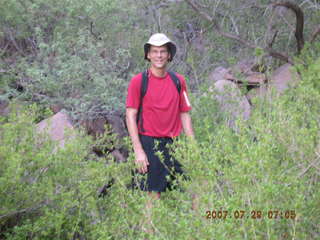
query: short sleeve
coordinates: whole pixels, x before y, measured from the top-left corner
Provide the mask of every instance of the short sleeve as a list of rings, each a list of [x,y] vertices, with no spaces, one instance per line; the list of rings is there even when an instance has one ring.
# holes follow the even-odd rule
[[[142,74],[140,73],[132,78],[128,86],[127,92],[126,105],[127,108],[133,108],[137,109],[139,108],[140,100],[140,93],[142,77]]]
[[[189,99],[188,94],[186,83],[186,82],[183,76],[179,75],[179,77],[181,84],[180,101],[180,112],[187,112],[191,110],[192,109],[191,104]]]

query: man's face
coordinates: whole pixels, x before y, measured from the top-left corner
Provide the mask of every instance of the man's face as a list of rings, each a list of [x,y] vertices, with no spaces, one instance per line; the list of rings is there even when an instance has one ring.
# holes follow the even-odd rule
[[[170,54],[168,50],[168,47],[164,45],[165,46],[150,46],[149,53],[148,51],[147,58],[150,60],[152,67],[159,69],[164,69],[166,66],[170,58]]]

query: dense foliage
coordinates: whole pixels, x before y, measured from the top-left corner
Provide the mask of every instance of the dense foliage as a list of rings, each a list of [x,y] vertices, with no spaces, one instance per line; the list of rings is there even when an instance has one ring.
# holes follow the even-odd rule
[[[279,7],[276,12],[268,1],[210,1],[196,1],[202,10],[211,16],[216,18],[222,31],[236,35],[257,46],[257,50],[246,47],[237,41],[221,36],[212,24],[203,18],[187,4],[187,1],[173,0],[160,1],[156,0],[146,1],[120,0],[68,1],[62,0],[54,1],[32,0],[23,1],[2,0],[0,8],[0,45],[1,49],[0,74],[0,99],[8,99],[14,97],[30,101],[35,101],[48,105],[60,105],[69,111],[75,119],[87,118],[115,111],[123,111],[123,104],[128,80],[132,75],[145,69],[146,65],[143,59],[142,45],[150,34],[159,31],[166,33],[177,43],[179,50],[171,68],[187,76],[190,88],[195,91],[205,82],[209,73],[217,66],[227,66],[249,57],[256,51],[270,43],[272,36],[276,36],[273,46],[276,50],[292,56],[296,54],[296,45],[294,36],[295,16],[292,11]],[[304,12],[305,25],[304,30],[305,39],[308,40],[316,26],[319,15],[319,5],[313,1],[298,1],[297,3]],[[278,63],[273,59],[264,57],[263,62],[270,67]]]
[[[0,118],[0,239],[169,239],[320,239],[320,233],[320,162],[319,123],[320,109],[320,43],[306,44],[300,56],[294,59],[302,79],[295,88],[290,88],[280,96],[272,93],[265,98],[253,99],[252,115],[248,121],[238,121],[234,131],[227,126],[228,117],[218,111],[218,105],[206,79],[211,70],[219,65],[228,66],[252,55],[265,56],[260,48],[250,50],[239,43],[223,37],[212,29],[212,23],[205,20],[183,0],[141,0],[98,0],[88,1],[2,0],[0,6],[0,100],[11,100],[11,115]],[[142,45],[150,34],[159,31],[164,32],[177,42],[179,49],[177,56],[169,67],[186,75],[190,87],[193,107],[192,116],[197,141],[190,141],[182,137],[174,143],[174,155],[185,167],[189,180],[178,179],[179,188],[163,194],[161,200],[153,202],[152,210],[146,208],[149,199],[145,193],[131,189],[133,162],[132,153],[126,163],[115,163],[109,155],[99,158],[90,151],[96,146],[115,144],[108,132],[100,139],[92,140],[82,132],[61,150],[44,135],[36,134],[35,124],[52,113],[42,110],[55,104],[63,106],[75,120],[87,118],[123,110],[127,84],[131,76],[147,66],[143,58]],[[216,16],[224,31],[236,33],[261,47],[268,42],[268,31],[279,29],[274,48],[285,52],[292,57],[296,55],[296,45],[294,39],[294,15],[281,8],[276,15],[267,1],[202,0],[197,2],[206,13]],[[319,18],[319,2],[310,0],[295,1],[305,12],[305,34],[307,40]],[[111,181],[115,182],[103,197],[99,193],[100,188]],[[259,59],[269,67],[277,66],[278,62],[267,57]],[[122,144],[130,146],[126,138]],[[192,210],[193,203],[198,207]]]
[[[153,210],[149,214],[146,208],[146,195],[139,191],[131,191],[128,187],[131,181],[132,155],[128,163],[118,164],[111,162],[107,165],[91,156],[88,151],[93,144],[89,139],[77,139],[66,148],[56,151],[53,143],[41,140],[34,132],[34,115],[32,109],[1,120],[0,130],[1,138],[1,205],[0,222],[2,237],[13,239],[142,239],[148,236],[152,239],[277,239],[281,238],[296,239],[318,239],[320,235],[319,228],[319,189],[319,136],[320,92],[314,77],[319,74],[318,61],[311,61],[305,66],[299,66],[303,77],[299,86],[270,101],[256,99],[254,112],[250,120],[246,122],[239,121],[237,131],[230,130],[226,125],[224,116],[218,114],[215,102],[209,92],[201,97],[193,98],[194,107],[193,116],[197,142],[189,142],[182,138],[175,143],[175,157],[182,162],[190,178],[190,181],[179,181],[182,188],[163,194],[161,201],[155,201]],[[116,181],[105,197],[99,199],[97,190],[112,178]],[[197,210],[191,210],[193,195],[196,195]],[[154,234],[149,233],[148,228],[154,229]],[[147,223],[151,218],[151,225]]]

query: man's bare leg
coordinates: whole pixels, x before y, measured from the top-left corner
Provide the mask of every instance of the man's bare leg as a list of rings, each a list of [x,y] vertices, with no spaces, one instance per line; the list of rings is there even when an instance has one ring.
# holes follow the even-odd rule
[[[148,197],[146,205],[145,220],[142,227],[142,230],[146,232],[146,233],[153,234],[154,232],[152,221],[152,213],[153,205],[154,201],[160,199],[160,192],[148,192]]]

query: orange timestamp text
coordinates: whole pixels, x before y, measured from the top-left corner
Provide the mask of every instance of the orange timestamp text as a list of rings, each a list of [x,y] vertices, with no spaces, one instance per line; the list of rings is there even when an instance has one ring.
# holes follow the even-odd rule
[[[251,211],[243,210],[236,210],[232,211],[226,210],[209,210],[205,212],[205,218],[208,219],[226,219],[230,218],[235,219],[294,219],[296,218],[296,214],[295,210],[266,210],[268,211],[262,210],[249,210]]]

